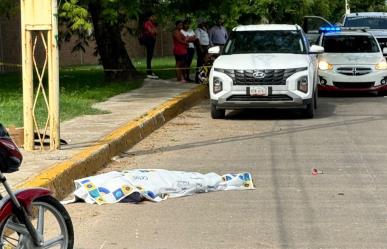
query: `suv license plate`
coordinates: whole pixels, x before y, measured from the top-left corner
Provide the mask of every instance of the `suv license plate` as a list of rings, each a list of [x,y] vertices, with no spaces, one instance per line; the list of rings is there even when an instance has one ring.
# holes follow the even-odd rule
[[[268,96],[268,87],[264,87],[258,86],[260,87],[250,87],[250,93],[249,91],[250,96]]]

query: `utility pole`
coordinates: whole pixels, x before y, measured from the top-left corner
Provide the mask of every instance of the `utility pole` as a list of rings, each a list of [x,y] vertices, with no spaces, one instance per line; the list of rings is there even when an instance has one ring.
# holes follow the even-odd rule
[[[24,128],[24,148],[29,151],[35,150],[35,134],[38,135],[40,150],[44,149],[46,137],[50,135],[50,149],[55,150],[60,148],[60,128],[59,105],[59,63],[58,40],[58,11],[57,0],[20,0],[21,16],[22,63],[23,83],[23,106]],[[43,98],[48,114],[44,127],[40,127],[40,123],[35,112],[38,102],[39,97]],[[43,62],[39,64],[38,53],[39,47],[43,50]],[[37,86],[34,86],[34,75],[36,78]],[[48,81],[44,76],[48,73]],[[45,93],[48,88],[48,94]]]
[[[351,13],[350,8],[348,2],[348,0],[345,0],[345,14],[350,14]]]

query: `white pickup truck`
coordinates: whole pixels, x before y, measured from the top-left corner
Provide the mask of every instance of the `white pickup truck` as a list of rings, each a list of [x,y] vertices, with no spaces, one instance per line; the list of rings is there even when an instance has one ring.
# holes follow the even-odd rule
[[[302,109],[308,118],[313,118],[317,104],[317,60],[316,55],[325,51],[322,47],[313,45],[309,48],[309,43],[301,27],[297,25],[286,25],[270,24],[268,25],[257,25],[239,26],[234,28],[222,53],[215,61],[211,70],[209,80],[211,104],[211,116],[215,119],[224,118],[226,109],[263,108],[295,108]],[[209,48],[209,53],[220,53],[220,47]]]
[[[343,23],[343,27],[349,28],[353,28],[360,27],[368,28],[368,32],[374,35],[380,45],[381,49],[387,47],[387,12],[360,12],[358,13],[352,13],[344,15]]]

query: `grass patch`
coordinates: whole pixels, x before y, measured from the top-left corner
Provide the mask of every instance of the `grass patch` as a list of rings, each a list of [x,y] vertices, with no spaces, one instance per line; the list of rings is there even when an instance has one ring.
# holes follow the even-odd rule
[[[73,68],[71,69],[62,69],[60,73],[60,108],[61,122],[81,115],[96,114],[104,113],[102,111],[92,108],[92,104],[103,101],[112,96],[135,89],[141,86],[142,81],[105,83],[102,69],[95,69]],[[22,86],[21,73],[9,73],[0,75],[1,88],[0,97],[0,122],[8,126],[14,126],[18,127],[23,126]],[[40,126],[45,124],[47,116],[44,99],[41,95],[37,102],[36,113],[39,125]]]
[[[135,89],[141,86],[142,80],[127,82],[121,82],[107,83],[104,81],[103,68],[98,65],[86,65],[82,66],[62,68],[60,72],[60,109],[61,121],[69,120],[77,116],[86,115],[99,114],[104,113],[100,110],[92,108],[93,103],[101,102],[115,95]],[[23,104],[21,72],[13,73],[0,74],[0,122],[8,126],[14,126],[19,127],[23,126]],[[152,65],[156,74],[162,79],[170,79],[175,77],[175,61],[174,57],[153,58]],[[47,113],[43,97],[39,97],[37,107],[36,115],[40,126],[42,126],[46,123]],[[139,73],[145,77],[146,73],[146,59],[133,59],[134,64]]]
[[[175,69],[174,69],[176,65],[175,58],[171,56],[167,56],[167,57],[154,58],[152,61],[152,68],[155,74],[159,76],[162,79],[169,79],[176,78],[176,73]],[[145,76],[146,74],[146,59],[133,59],[133,63],[136,68],[139,72]],[[196,61],[191,64],[196,65]]]

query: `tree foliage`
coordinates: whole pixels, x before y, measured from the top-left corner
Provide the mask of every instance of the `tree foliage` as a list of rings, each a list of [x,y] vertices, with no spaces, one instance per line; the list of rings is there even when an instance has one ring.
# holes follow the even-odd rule
[[[60,7],[60,17],[61,21],[66,27],[63,31],[62,36],[65,40],[69,40],[73,35],[77,36],[77,43],[74,49],[84,49],[84,46],[87,45],[90,38],[95,38],[97,46],[96,51],[99,55],[101,63],[105,70],[105,76],[109,81],[114,80],[123,80],[135,77],[136,73],[135,69],[131,61],[125,48],[125,44],[122,39],[121,34],[128,21],[134,19],[138,19],[140,4],[140,0],[65,0]]]
[[[352,12],[363,12],[372,11],[385,11],[386,9],[386,5],[384,0],[351,0],[349,1],[350,7]]]
[[[133,77],[134,68],[128,55],[121,37],[122,30],[134,27],[127,24],[140,19],[140,24],[147,13],[152,12],[158,16],[160,22],[167,24],[173,23],[176,19],[191,18],[205,18],[210,21],[214,21],[221,17],[225,20],[226,26],[230,28],[240,24],[245,24],[265,22],[270,23],[296,23],[301,24],[304,15],[320,15],[333,22],[341,21],[344,11],[344,0],[219,0],[99,0],[60,0],[60,20],[62,24],[62,37],[66,41],[75,36],[77,41],[74,50],[83,49],[88,45],[88,39],[95,39],[97,44],[97,52],[100,56],[102,64],[106,70],[106,74],[109,79],[114,78],[120,79],[129,77]],[[348,0],[353,12],[368,11],[386,11],[385,0]],[[19,1],[11,0],[0,0],[0,14],[10,15]]]
[[[14,0],[0,0],[0,16],[3,15],[10,17],[10,15],[15,14],[16,8],[15,9],[17,2],[16,4]]]
[[[172,17],[199,16],[208,18],[210,20],[215,20],[217,16],[223,16],[226,22],[226,26],[231,27],[243,23],[255,23],[259,22],[280,23],[301,23],[304,15],[317,15],[322,16],[333,22],[340,21],[345,11],[345,0],[339,0],[258,0],[241,0],[237,1],[233,0],[214,0],[210,1],[206,0],[165,0],[161,2],[161,6],[165,5],[162,13],[167,14]],[[386,11],[385,0],[349,0],[352,11]]]

